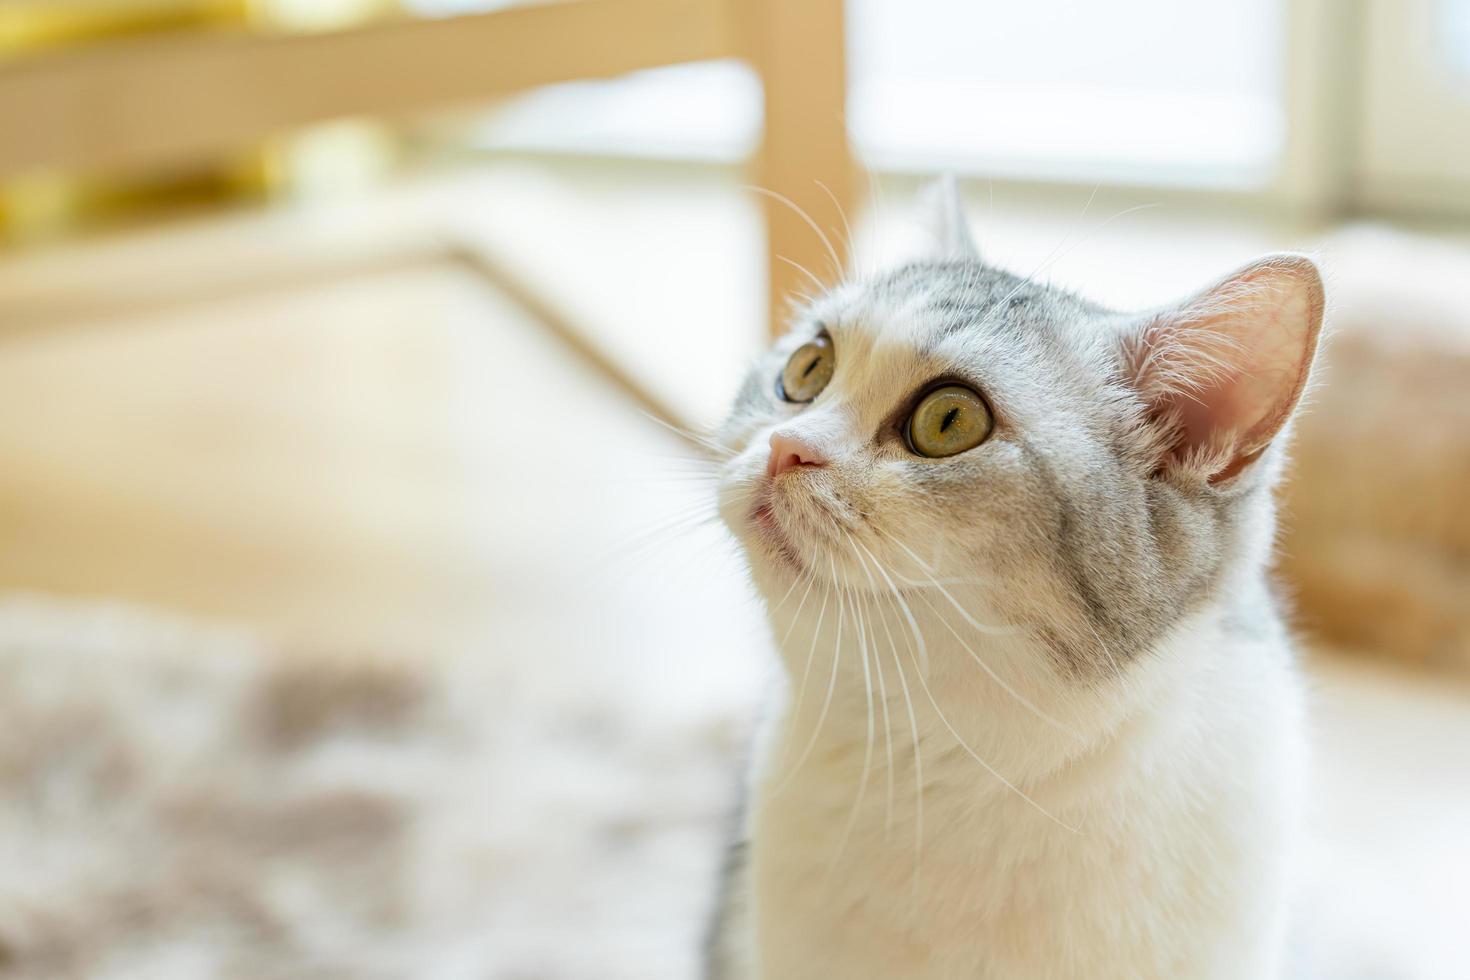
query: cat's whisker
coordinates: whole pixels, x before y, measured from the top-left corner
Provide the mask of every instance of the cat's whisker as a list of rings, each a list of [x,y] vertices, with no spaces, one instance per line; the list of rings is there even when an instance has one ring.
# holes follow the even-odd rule
[[[794,268],[806,276],[816,288],[818,293],[825,292],[828,287],[812,272],[804,265],[784,255],[777,254],[775,258]],[[808,295],[803,298],[809,303],[814,297]]]
[[[931,575],[935,570],[932,565],[925,561],[910,549],[903,545],[900,539],[894,534],[885,530],[876,524],[870,524],[869,527],[876,533],[904,549],[910,557],[926,575]],[[895,577],[899,573],[895,572]]]
[[[669,458],[667,459],[647,459],[640,472],[619,477],[608,482],[625,484],[636,482],[647,482],[660,479],[689,477],[705,480],[718,479],[719,473],[707,460]]]
[[[641,458],[666,463],[681,463],[713,470],[715,466],[707,454],[702,451],[692,454],[683,451],[673,452],[650,450],[645,450],[639,454]]]
[[[791,631],[799,620],[800,614],[811,588],[815,581],[815,577],[808,566],[800,574],[794,578],[791,585],[781,599],[770,610],[770,615],[773,615],[781,610],[791,595],[804,579],[807,581],[807,587],[796,610],[791,623],[778,648],[782,648]]]
[[[917,661],[915,665],[921,686],[935,711],[936,716],[965,751],[1006,787],[1014,792],[1030,805],[1059,826],[1076,834],[1076,829],[1057,818],[999,772],[976,752],[952,725],[944,714],[928,685],[923,671],[918,671]],[[910,625],[916,638],[922,643],[922,635],[910,611],[908,615]],[[881,565],[869,550],[868,553],[883,576],[888,578]],[[894,588],[893,595],[902,602],[902,595]],[[868,550],[858,542],[859,547]]]
[[[927,651],[921,632],[918,628],[917,622],[907,601],[894,584],[891,578],[873,553],[859,541],[856,541],[857,546],[872,559],[874,566],[887,583],[895,598],[900,605],[904,616],[915,636],[918,644],[917,649],[918,663],[922,665],[921,670],[927,674],[929,667],[929,660]]]
[[[1080,239],[1032,274],[1033,279],[1035,275],[1048,271],[1051,266],[1064,259],[1078,248],[1085,244],[1115,221],[1123,217],[1141,211],[1163,206],[1159,201],[1136,205],[1120,210],[1084,234]]]
[[[845,850],[860,811],[870,776],[875,743],[875,718],[872,679],[868,655],[868,628],[862,608],[856,602],[858,590],[849,585],[849,596],[854,616],[854,623],[857,631],[859,651],[862,658],[867,717],[866,738],[863,767],[854,801],[845,826],[828,868],[828,876],[832,873]]]
[[[886,206],[878,179],[876,170],[871,167],[865,167],[869,192],[868,211],[873,227],[873,238],[881,239],[878,226]],[[877,270],[877,256],[873,254],[873,250],[869,250],[869,256],[870,270],[863,273],[864,278],[870,278]]]
[[[978,622],[958,602],[942,583],[926,571],[928,585],[940,591],[956,609],[970,626],[980,632],[998,636],[1013,636],[1023,632],[1023,628],[1016,626],[994,626]],[[896,537],[888,535],[891,541],[922,566],[923,562],[909,547]]]
[[[907,590],[932,589],[945,587],[990,586],[995,585],[995,580],[990,578],[969,577],[965,578],[951,577],[921,580],[907,577],[896,571],[892,573],[896,581]]]
[[[1091,240],[1094,236],[1107,228],[1112,222],[1135,212],[1162,206],[1157,202],[1136,205],[1117,212],[1088,232],[1074,244],[1063,250],[1071,239],[1073,232],[1069,232],[1032,272],[1021,279],[1014,288],[992,307],[992,312],[984,318],[975,329],[981,329],[993,322],[994,318],[1008,310],[1010,301],[1023,289],[1035,282],[1037,276],[1047,272],[1052,266],[1066,258],[1072,251]],[[1097,194],[1099,185],[1095,185],[1094,189],[1078,219],[1079,225],[1086,216]]]
[[[1082,210],[1072,230],[1068,231],[1031,273],[1020,278],[1015,287],[1008,292],[999,302],[992,305],[991,312],[981,320],[976,329],[982,329],[992,323],[995,317],[1001,315],[1009,310],[1009,302],[1023,289],[1034,284],[1036,277],[1051,267],[1054,262],[1060,260],[1059,252],[1068,244],[1075,232],[1076,225],[1080,225],[1085,219],[1100,189],[1100,181],[1094,187]]]
[[[635,565],[648,560],[672,542],[705,525],[714,525],[715,519],[704,522],[692,522],[686,527],[662,531],[644,541],[636,542],[628,548],[610,551],[603,559],[592,566],[590,572],[609,574],[615,568],[631,564]]]
[[[687,488],[691,487],[706,491],[718,485],[718,474],[708,471],[668,469],[666,470],[647,470],[641,473],[626,475],[606,482],[609,487],[621,489],[627,488],[674,487]]]
[[[795,764],[784,776],[781,782],[771,794],[772,798],[778,797],[797,772],[799,772],[809,758],[818,741],[828,715],[835,692],[841,657],[843,629],[845,621],[845,599],[840,578],[837,574],[834,560],[829,557],[831,565],[832,581],[836,587],[838,601],[836,638],[834,643],[833,662],[826,694],[811,736]]]
[[[892,731],[886,684],[881,665],[881,660],[874,636],[874,665],[877,676],[884,723],[886,760],[887,760],[886,781],[887,792],[885,818],[885,836],[891,833],[893,817],[894,789],[894,763]],[[877,595],[877,585],[861,554],[857,552],[855,539],[846,529],[842,530],[869,583],[871,597]],[[877,616],[886,633],[890,632],[884,614],[879,610]]]
[[[912,886],[913,900],[916,908],[921,888],[921,877],[923,833],[923,780],[921,743],[912,699],[896,644],[892,643],[892,650],[905,695],[915,752],[915,797],[916,819],[915,860]],[[909,632],[904,634],[905,648],[915,669],[916,679],[925,684],[926,694],[928,689],[923,677],[928,668],[927,651],[922,631],[901,592],[894,586],[890,575],[876,555],[858,541],[858,548],[865,552],[873,567],[890,587],[885,595],[892,607],[901,611],[909,627]],[[931,694],[929,699],[934,705],[936,714],[942,715]],[[891,643],[893,638],[890,632],[889,638]]]
[[[880,653],[874,636],[874,666],[879,688],[879,701],[882,711],[884,731],[886,769],[885,783],[886,787],[885,808],[885,839],[891,834],[894,820],[894,791],[895,769],[892,723],[886,680],[882,666]],[[876,617],[887,631],[886,619],[881,610],[876,610]],[[865,598],[865,602],[877,600]]]
[[[598,568],[604,570],[616,563],[642,557],[650,551],[686,534],[717,523],[721,520],[717,511],[692,508],[687,512],[682,512],[657,525],[636,533],[628,539],[613,546],[595,563]]]
[[[910,725],[914,754],[914,770],[915,776],[914,795],[915,817],[914,862],[911,885],[913,900],[916,907],[920,888],[924,822],[923,817],[923,769],[921,744],[916,717],[908,684],[898,652],[898,646],[884,616],[883,622],[904,698]],[[913,650],[906,634],[902,634],[912,658]],[[891,594],[883,594],[884,598],[896,609]]]
[[[828,605],[832,595],[833,587],[832,583],[828,582],[824,584],[823,598],[817,617],[797,696],[793,704],[793,714],[790,727],[794,733],[805,704],[805,696],[817,646]],[[781,763],[783,769],[790,756],[791,743],[788,738]],[[793,619],[792,624],[783,640],[783,646],[797,620]],[[813,581],[816,581],[815,560],[809,566],[812,570]]]
[[[925,597],[921,596],[939,621],[962,647],[970,657],[998,686],[1039,719],[1059,730],[1080,738],[1080,732],[1042,710],[1005,680],[981,658],[965,639],[960,635],[937,608]]]
[[[747,185],[744,189],[764,195],[784,205],[796,215],[817,235],[827,252],[832,262],[834,279],[840,279],[843,271],[841,260],[829,237],[806,211],[785,195],[770,189],[754,185]]]
[[[1080,735],[1074,728],[1060,721],[1038,707],[990,667],[948,621],[921,592],[920,596],[971,658],[994,682],[1037,717],[1062,731],[1075,736]],[[936,589],[953,607],[968,625],[980,632],[997,636],[1013,636],[1024,632],[1026,628],[1019,626],[996,627],[981,623],[972,616],[944,585],[926,573],[930,586]],[[924,564],[910,548],[895,537],[888,535],[889,539],[919,564]]]
[[[632,554],[650,545],[659,543],[669,538],[715,522],[720,518],[717,511],[691,509],[687,511],[668,515],[661,521],[646,528],[639,530],[609,552],[609,557],[618,557]]]
[[[694,516],[701,517],[718,516],[719,512],[718,503],[705,498],[687,502],[682,506],[671,510],[659,516],[659,520],[649,526],[649,530],[659,530],[688,517]]]
[[[917,676],[921,687],[934,711],[935,716],[965,752],[985,769],[994,778],[1038,812],[1052,822],[1071,833],[1077,834],[1078,830],[1060,819],[1046,809],[997,770],[970,745],[948,719],[939,705],[922,673]]]
[[[819,297],[828,291],[827,286],[821,286],[815,293],[803,288],[791,287],[783,303],[784,313],[781,322],[783,331],[791,322],[800,318],[804,311],[808,309],[816,302]]]
[[[719,457],[732,458],[738,454],[736,450],[725,446],[708,436],[670,423],[649,412],[640,410],[641,415],[676,435],[708,453]]]
[[[1091,633],[1109,663],[1115,676],[1121,674],[1122,668],[1119,662],[1113,654],[1094,624],[1084,616],[1083,621]]]
[[[1042,271],[1046,271],[1052,265],[1064,259],[1074,251],[1090,241],[1114,222],[1133,213],[1163,207],[1162,202],[1149,202],[1128,207],[1118,211],[1085,233],[1079,240],[1057,256],[1055,260]]]
[[[854,254],[854,243],[852,229],[845,208],[831,189],[821,180],[814,180],[815,185],[820,188],[831,201],[838,213],[845,233],[846,254],[850,257]]]
[[[644,470],[651,470],[656,473],[691,474],[710,477],[719,476],[719,465],[708,455],[700,451],[699,455],[644,453],[640,458]]]
[[[1037,717],[1051,725],[1074,736],[1078,734],[1074,729],[1043,711],[1004,679],[981,658],[923,593],[919,593],[931,610],[972,659],[994,682]],[[1000,636],[1015,635],[1023,631],[1021,627],[994,627],[979,623],[944,586],[931,576],[929,580],[970,626],[980,632]],[[889,534],[889,538],[915,561],[923,564],[916,554],[901,541]]]

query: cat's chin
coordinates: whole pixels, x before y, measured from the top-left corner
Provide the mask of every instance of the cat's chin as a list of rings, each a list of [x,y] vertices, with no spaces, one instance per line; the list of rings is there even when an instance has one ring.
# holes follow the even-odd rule
[[[750,533],[749,540],[786,573],[799,575],[806,571],[806,565],[790,542],[775,515],[771,502],[767,499],[752,510],[749,517]]]

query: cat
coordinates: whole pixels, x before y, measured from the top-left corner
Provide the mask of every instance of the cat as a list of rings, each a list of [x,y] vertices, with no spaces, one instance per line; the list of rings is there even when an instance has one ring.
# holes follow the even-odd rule
[[[858,980],[862,978],[1269,978],[1281,972],[1289,871],[1305,761],[1300,685],[1281,611],[1266,579],[1286,430],[1310,377],[1323,317],[1322,277],[1309,257],[1277,253],[1252,262],[1177,305],[1127,314],[993,267],[977,256],[953,187],[940,191],[932,255],[873,278],[846,281],[803,305],[788,332],[751,370],[718,437],[720,515],[741,545],[776,638],[786,682],[756,743],[746,811],[731,848],[705,954],[711,980]]]

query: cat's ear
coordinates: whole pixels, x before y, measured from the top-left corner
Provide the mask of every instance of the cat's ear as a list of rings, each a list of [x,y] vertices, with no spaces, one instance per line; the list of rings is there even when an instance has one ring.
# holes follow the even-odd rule
[[[1180,470],[1217,482],[1231,479],[1259,458],[1288,420],[1304,391],[1315,355],[1323,318],[1324,297],[1321,277],[1313,260],[1298,254],[1276,254],[1256,260],[1179,305],[1146,314],[1127,325],[1122,342],[1125,373],[1147,408],[1153,441],[1151,447],[1161,471]]]
[[[946,174],[925,188],[920,197],[923,223],[933,243],[930,249],[931,257],[942,260],[978,259],[978,252],[972,239],[955,178],[952,174]]]

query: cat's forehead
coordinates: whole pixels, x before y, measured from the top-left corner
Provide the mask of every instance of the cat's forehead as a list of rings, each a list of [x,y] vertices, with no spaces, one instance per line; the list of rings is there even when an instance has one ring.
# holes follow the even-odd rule
[[[874,279],[842,284],[812,305],[810,313],[814,326],[828,331],[840,347],[872,357],[924,360],[995,353],[1040,341],[1060,341],[1067,326],[1095,309],[1068,293],[974,261],[913,264]]]

